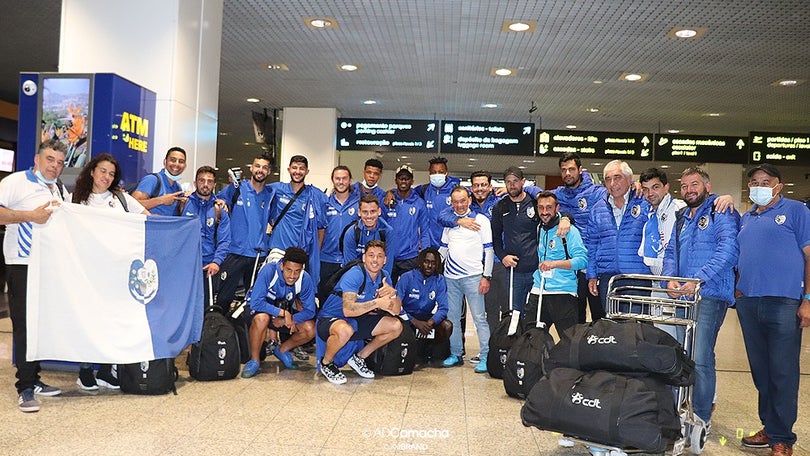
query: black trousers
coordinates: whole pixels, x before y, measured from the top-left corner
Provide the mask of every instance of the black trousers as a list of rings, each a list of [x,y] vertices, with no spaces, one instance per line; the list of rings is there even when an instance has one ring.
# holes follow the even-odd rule
[[[7,265],[8,299],[13,330],[13,352],[17,370],[16,375],[17,381],[15,385],[18,393],[29,388],[33,389],[37,381],[39,381],[40,363],[36,361],[32,362],[26,361],[27,341],[27,281],[28,265]]]
[[[218,293],[216,303],[224,313],[227,313],[234,298],[240,283],[243,283],[247,294],[253,280],[254,268],[256,261],[256,257],[248,257],[235,254],[228,254],[220,267]],[[257,264],[261,265],[264,259],[260,257]]]

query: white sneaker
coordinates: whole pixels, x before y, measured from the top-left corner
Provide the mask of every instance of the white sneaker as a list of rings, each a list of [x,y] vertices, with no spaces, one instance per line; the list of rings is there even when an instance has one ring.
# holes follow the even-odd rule
[[[354,370],[363,378],[375,378],[375,373],[370,369],[367,366],[364,359],[355,354],[348,360],[347,364]]]

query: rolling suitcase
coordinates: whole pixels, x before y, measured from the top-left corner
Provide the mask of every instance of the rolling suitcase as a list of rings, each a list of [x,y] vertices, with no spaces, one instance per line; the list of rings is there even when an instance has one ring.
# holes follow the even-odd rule
[[[497,328],[491,333],[489,343],[489,354],[487,358],[487,371],[491,378],[502,379],[508,352],[519,335],[519,331],[520,311],[514,309],[513,302],[513,284],[514,268],[510,268],[509,293],[509,317],[501,320]]]

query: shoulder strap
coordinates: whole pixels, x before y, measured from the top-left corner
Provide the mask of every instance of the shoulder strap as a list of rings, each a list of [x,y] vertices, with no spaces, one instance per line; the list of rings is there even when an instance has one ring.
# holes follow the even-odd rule
[[[61,180],[62,179],[57,178],[56,184],[57,190],[62,200],[65,201],[65,196],[63,191],[64,185]]]
[[[239,198],[241,191],[241,187],[238,182],[234,182],[234,192],[231,199],[231,208],[234,208]]]
[[[159,173],[152,173],[152,175],[156,177],[157,182],[150,195],[150,199],[159,196],[162,191],[163,184],[160,176]]]
[[[120,202],[125,212],[129,212],[127,203],[125,198],[122,192],[118,190],[112,190],[111,192]]]
[[[278,226],[279,223],[289,210],[293,204],[303,192],[307,185],[302,185],[302,187],[298,190],[287,204],[279,215],[276,219],[273,225],[274,228]]]
[[[216,250],[218,243],[218,227],[220,223],[221,219],[221,208],[214,202],[213,206],[215,215],[214,222],[214,228],[213,239],[214,249]]]
[[[344,248],[343,245],[345,236],[348,230],[353,226],[357,227],[357,219],[349,224],[346,225],[343,229],[339,238],[339,250],[341,254],[342,256],[344,252]],[[359,234],[356,235],[355,244],[359,241]]]
[[[676,271],[680,270],[679,260],[680,258],[680,233],[685,223],[685,213],[690,209],[687,205],[676,212],[676,228],[674,233],[675,239],[675,251]],[[672,242],[671,238],[669,242]]]
[[[566,237],[563,237],[561,238],[565,254],[566,259],[570,261],[571,257],[569,253],[567,244]]]

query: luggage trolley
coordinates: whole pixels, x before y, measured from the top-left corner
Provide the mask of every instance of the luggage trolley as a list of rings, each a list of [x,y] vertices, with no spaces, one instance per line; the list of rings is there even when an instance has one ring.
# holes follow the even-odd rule
[[[620,320],[628,319],[683,328],[684,335],[683,348],[693,362],[695,355],[694,347],[697,318],[699,309],[701,280],[692,278],[631,274],[618,274],[609,280],[606,312],[608,318]],[[701,419],[694,414],[692,402],[692,386],[687,386],[677,387],[676,402],[677,410],[681,420],[682,437],[674,442],[671,450],[666,452],[667,455],[680,455],[687,451],[693,454],[700,454],[706,442],[708,429]],[[634,451],[581,440],[566,436],[567,439],[581,443],[589,447],[591,454],[597,456],[623,456]],[[669,281],[694,284],[694,294],[652,287],[652,281],[665,283]],[[628,280],[650,282],[649,286],[621,283]],[[679,297],[675,298],[670,297],[667,292],[681,293]]]

